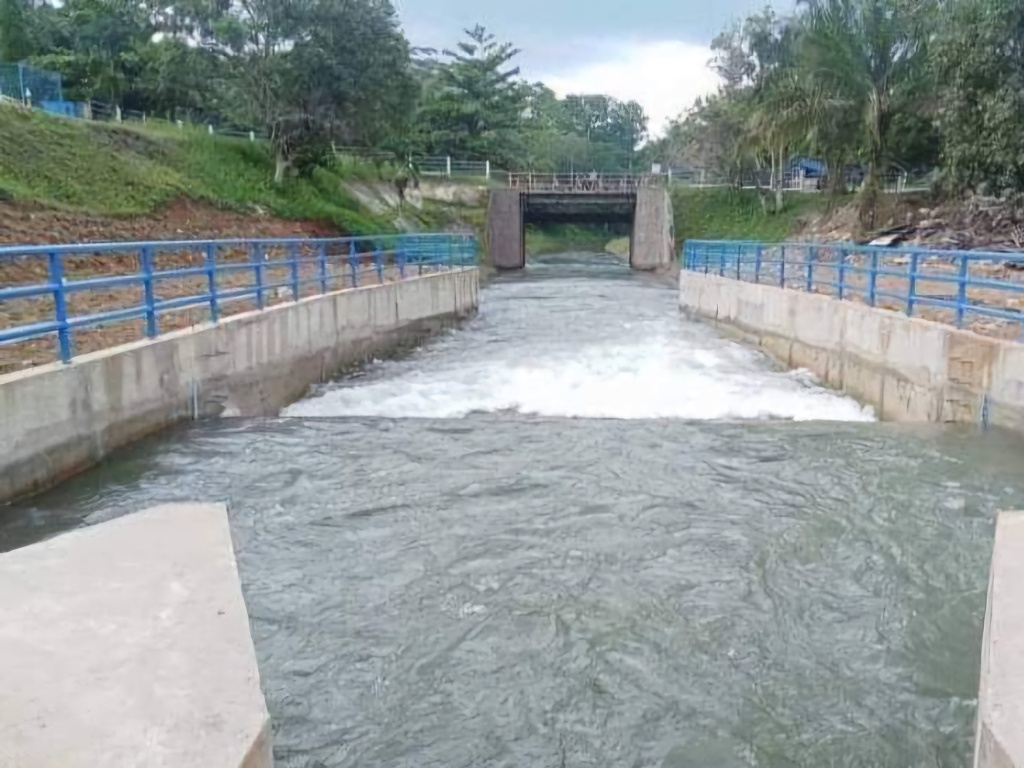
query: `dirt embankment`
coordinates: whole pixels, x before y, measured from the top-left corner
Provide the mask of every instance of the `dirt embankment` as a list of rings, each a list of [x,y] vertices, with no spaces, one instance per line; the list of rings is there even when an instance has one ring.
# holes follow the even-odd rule
[[[0,203],[0,245],[57,244],[154,240],[316,236],[321,237],[339,235],[333,227],[318,222],[285,220],[266,215],[248,214],[219,209],[209,204],[181,199],[159,211],[141,216],[117,217],[68,212],[9,202]]]
[[[798,239],[826,242],[865,242],[884,236],[885,245],[917,246],[925,248],[964,250],[988,250],[1007,252],[1024,250],[1024,199],[1004,199],[974,196],[961,200],[938,200],[927,194],[910,194],[882,201],[876,219],[876,228],[870,232],[863,232],[859,220],[859,204],[855,202],[840,207],[828,213],[803,219],[797,231]]]

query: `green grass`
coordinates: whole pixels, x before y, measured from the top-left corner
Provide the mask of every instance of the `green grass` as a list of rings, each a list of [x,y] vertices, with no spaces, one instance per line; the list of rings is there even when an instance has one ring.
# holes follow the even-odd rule
[[[543,226],[527,225],[525,236],[527,254],[538,255],[571,251],[588,251],[599,252],[604,251],[607,243],[618,234],[613,230],[606,230],[602,225],[551,224]]]
[[[756,190],[704,189],[674,189],[672,195],[676,242],[680,246],[687,239],[724,239],[775,242],[784,240],[795,232],[803,219],[824,213],[828,204],[827,195],[814,193],[789,193],[786,197],[784,210],[778,214],[763,214]]]
[[[345,168],[344,173],[318,168],[310,177],[290,178],[280,185],[273,184],[273,161],[267,143],[209,135],[197,130],[172,131],[74,121],[0,106],[0,197],[93,214],[132,215],[149,213],[179,197],[184,196],[234,210],[267,212],[282,218],[329,222],[344,232],[373,233],[395,230],[388,218],[367,212],[343,187],[344,179],[373,177],[373,168]]]

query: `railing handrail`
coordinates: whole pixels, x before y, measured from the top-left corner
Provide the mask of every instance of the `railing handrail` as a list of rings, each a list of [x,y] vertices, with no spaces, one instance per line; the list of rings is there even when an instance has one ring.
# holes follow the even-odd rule
[[[695,240],[685,240],[684,247],[687,242],[696,245],[733,245],[741,243],[746,244],[759,245],[763,248],[774,248],[781,247],[831,249],[864,252],[876,252],[892,256],[909,255],[914,252],[919,255],[936,256],[947,258],[966,257],[970,260],[1005,260],[1016,255],[1024,261],[1024,251],[987,251],[978,249],[970,250],[961,250],[925,247],[921,246],[891,246],[860,244],[851,241],[821,242],[787,240],[787,241],[766,242],[754,240]]]
[[[372,243],[398,238],[448,238],[453,236],[472,237],[468,233],[456,232],[442,233],[409,233],[330,237],[276,238],[236,238],[188,240],[115,241],[73,244],[25,245],[0,246],[0,257],[13,255],[20,256],[39,254],[48,255],[56,251],[65,254],[128,251],[145,248],[180,249],[211,245],[218,246],[278,245],[301,244],[317,245],[324,244]]]
[[[384,267],[397,269],[397,279],[405,279],[407,269],[442,269],[471,266],[477,262],[477,240],[471,233],[470,232],[415,233],[333,237],[289,238],[242,238],[7,246],[0,248],[0,267],[43,256],[47,259],[47,281],[39,283],[15,284],[0,288],[0,303],[51,297],[53,304],[49,319],[36,318],[0,329],[0,346],[56,334],[60,361],[67,363],[74,357],[72,335],[75,330],[93,329],[124,320],[144,319],[146,337],[159,336],[159,316],[171,312],[206,305],[208,320],[217,322],[223,304],[252,299],[259,310],[266,309],[268,299],[281,298],[279,291],[290,292],[290,301],[358,286],[362,275],[374,273],[379,284],[385,281]],[[69,310],[69,299],[74,294],[142,285],[143,301],[76,314]],[[64,257],[80,255],[124,256],[132,259],[132,268],[119,274],[68,279],[64,269]],[[189,250],[196,258],[183,267],[159,268],[159,258]],[[156,288],[176,278],[178,290],[200,291],[167,297],[158,295]],[[239,273],[252,276],[252,284],[239,285],[225,284],[221,277]],[[221,258],[223,249],[229,252],[231,260]],[[285,273],[273,283],[275,271]],[[281,248],[285,253],[270,253]]]
[[[993,302],[992,292],[1003,291],[1005,296],[1024,297],[1024,274],[1020,282],[986,274],[973,274],[972,269],[987,264],[1011,261],[1024,263],[1024,251],[967,251],[930,248],[863,245],[848,242],[828,243],[797,241],[766,243],[755,241],[689,240],[684,243],[680,256],[684,270],[716,273],[723,277],[825,294],[841,299],[859,297],[870,306],[877,306],[880,298],[902,306],[907,316],[914,316],[921,306],[954,312],[955,327],[962,327],[968,315],[987,317],[1018,324],[1018,336],[1024,340],[1024,310]],[[921,284],[955,287],[955,291],[945,290],[921,291]],[[939,315],[940,321],[949,322],[944,316]]]

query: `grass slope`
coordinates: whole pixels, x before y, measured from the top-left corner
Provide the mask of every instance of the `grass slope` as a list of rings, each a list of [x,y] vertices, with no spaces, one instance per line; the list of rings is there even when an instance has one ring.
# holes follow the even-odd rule
[[[684,240],[695,239],[751,240],[766,242],[783,241],[798,230],[803,220],[825,213],[828,202],[826,195],[813,193],[792,193],[787,195],[785,207],[781,213],[764,215],[755,190],[697,189],[673,189],[672,197],[676,242],[680,249]]]
[[[394,230],[387,218],[369,213],[344,189],[341,174],[318,168],[309,178],[289,179],[281,185],[272,184],[273,164],[267,145],[185,129],[176,135],[134,126],[115,126],[59,118],[0,105],[0,197],[67,210],[106,215],[135,215],[149,213],[181,195],[238,211],[263,211],[282,218],[327,221],[347,233],[373,233]],[[361,171],[373,170],[346,168],[345,179]]]

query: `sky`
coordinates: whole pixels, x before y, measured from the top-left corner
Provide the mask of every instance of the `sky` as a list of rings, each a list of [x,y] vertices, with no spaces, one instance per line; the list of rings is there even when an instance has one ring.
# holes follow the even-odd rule
[[[622,100],[634,99],[642,104],[650,119],[649,127],[653,137],[662,134],[667,121],[689,107],[697,97],[716,90],[718,78],[706,67],[711,55],[709,43],[726,25],[764,7],[764,0],[516,0],[394,0],[407,35],[413,44],[440,48],[457,43],[463,29],[480,23],[496,34],[498,40],[512,42],[522,51],[516,60],[527,80],[544,82],[560,96],[570,93],[604,93]],[[781,10],[790,3],[774,3]]]

